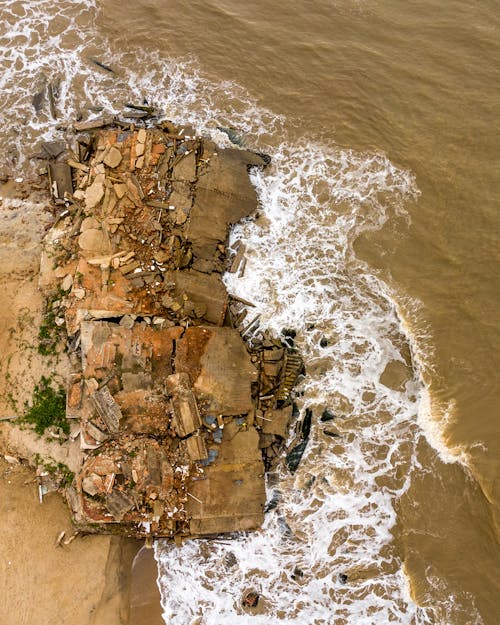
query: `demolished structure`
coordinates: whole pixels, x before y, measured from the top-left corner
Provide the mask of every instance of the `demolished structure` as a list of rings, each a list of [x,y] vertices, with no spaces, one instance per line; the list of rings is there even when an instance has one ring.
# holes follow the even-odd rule
[[[254,529],[262,524],[265,499],[264,471],[273,463],[286,438],[292,414],[291,390],[302,370],[302,359],[282,342],[267,336],[249,348],[241,337],[256,327],[257,321],[246,322],[243,304],[228,297],[221,275],[227,268],[240,269],[245,248],[229,251],[226,245],[229,226],[256,210],[256,196],[247,174],[250,167],[266,167],[268,158],[240,148],[220,149],[212,142],[182,131],[168,121],[149,128],[103,120],[75,125],[76,143],[69,151],[50,143],[48,169],[53,200],[62,209],[45,242],[40,283],[48,291],[58,285],[56,324],[65,324],[73,372],[67,386],[67,416],[71,424],[71,439],[81,447],[81,465],[66,494],[77,526],[83,531],[178,538]]]

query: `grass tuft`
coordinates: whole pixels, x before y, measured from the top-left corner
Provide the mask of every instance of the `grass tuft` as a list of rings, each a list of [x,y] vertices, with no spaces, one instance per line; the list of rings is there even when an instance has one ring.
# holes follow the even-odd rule
[[[27,423],[34,425],[34,429],[38,434],[42,435],[48,427],[53,426],[60,427],[65,434],[69,434],[70,429],[69,424],[66,418],[66,396],[64,388],[61,386],[55,389],[52,385],[52,379],[42,376],[39,382],[35,387],[31,407],[27,401],[25,404],[25,413],[22,420]]]

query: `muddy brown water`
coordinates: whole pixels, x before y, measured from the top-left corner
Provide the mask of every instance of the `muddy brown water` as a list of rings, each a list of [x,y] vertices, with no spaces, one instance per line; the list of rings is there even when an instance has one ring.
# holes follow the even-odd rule
[[[500,110],[500,14],[498,2],[486,0],[471,3],[464,0],[367,1],[325,0],[294,2],[176,1],[122,2],[107,0],[96,14],[93,6],[80,12],[73,28],[67,17],[59,18],[69,41],[79,45],[92,29],[109,39],[113,51],[133,67],[134,55],[127,51],[141,48],[145,72],[149,58],[154,65],[157,52],[172,58],[192,57],[208,79],[238,84],[262,107],[282,115],[290,141],[305,136],[357,152],[385,154],[392,163],[414,175],[419,194],[380,228],[362,233],[353,244],[357,255],[384,281],[395,302],[429,393],[428,410],[423,409],[418,420],[429,440],[419,439],[416,452],[421,469],[413,472],[410,488],[397,502],[396,544],[410,579],[412,594],[419,603],[437,606],[433,622],[461,625],[482,621],[487,625],[498,623],[500,502],[498,473],[500,445],[498,412],[500,355],[499,345],[500,268],[498,198],[500,194],[500,169],[498,125]],[[450,600],[460,606],[475,606],[480,617],[463,607],[438,609]],[[82,100],[91,86],[75,79],[75,87]],[[98,39],[89,41],[89,54],[102,53]],[[125,80],[128,68],[121,66],[121,79]]]

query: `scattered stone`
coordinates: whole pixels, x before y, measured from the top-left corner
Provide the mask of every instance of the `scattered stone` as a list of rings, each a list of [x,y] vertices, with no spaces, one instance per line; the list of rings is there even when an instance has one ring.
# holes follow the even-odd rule
[[[73,284],[73,277],[71,274],[67,274],[61,283],[61,289],[64,291],[69,291],[71,288]]]
[[[12,465],[16,465],[20,464],[20,462],[17,458],[10,455],[4,454],[4,457],[5,461]]]
[[[85,208],[88,210],[94,209],[101,201],[104,195],[105,189],[103,182],[95,180],[93,184],[88,187],[85,192]]]
[[[53,141],[49,142],[42,142],[42,149],[47,155],[50,159],[55,159],[59,156],[66,151],[66,144],[62,141]]]
[[[80,232],[83,232],[90,229],[99,229],[100,225],[98,221],[93,217],[86,217],[82,222],[80,228]]]
[[[73,193],[73,186],[70,166],[65,163],[59,162],[50,162],[48,168],[49,180],[51,192],[54,199],[64,199],[67,193],[70,197]]]
[[[107,253],[111,251],[109,241],[102,229],[90,228],[81,233],[78,239],[78,243],[81,249],[87,252],[95,254],[98,253]]]
[[[125,195],[127,192],[127,185],[122,183],[118,183],[113,185],[113,188],[118,199],[122,199]]]
[[[73,124],[73,128],[76,132],[80,132],[104,127],[113,124],[113,116],[105,116],[100,118],[95,119],[84,122],[76,122]]]
[[[126,513],[130,511],[134,506],[134,501],[123,492],[119,490],[115,489],[106,497],[106,506],[109,511],[116,521],[121,522]]]
[[[103,482],[102,477],[94,473],[82,479],[82,488],[85,492],[91,496],[94,496],[104,491],[103,486]]]
[[[117,167],[120,163],[122,159],[122,155],[119,149],[113,146],[112,146],[103,160],[104,164],[113,169]]]

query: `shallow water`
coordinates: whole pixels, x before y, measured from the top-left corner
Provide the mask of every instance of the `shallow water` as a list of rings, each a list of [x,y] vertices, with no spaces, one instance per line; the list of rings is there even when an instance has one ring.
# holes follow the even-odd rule
[[[250,254],[244,278],[227,277],[229,290],[254,301],[265,325],[278,332],[284,327],[295,327],[308,370],[301,407],[312,406],[316,418],[306,455],[295,477],[283,470],[274,488],[282,494],[278,508],[268,514],[263,531],[231,541],[193,542],[181,548],[157,544],[165,616],[168,623],[379,623],[494,624],[499,587],[498,528],[498,372],[499,227],[495,201],[498,195],[499,15],[495,1],[375,1],[253,2],[123,2],[35,1],[28,3],[4,0],[0,9],[0,93],[2,164],[22,175],[29,173],[38,141],[92,106],[118,112],[125,101],[145,99],[163,108],[166,115],[224,141],[216,126],[234,126],[249,145],[272,154],[273,162],[267,173],[253,175],[261,203],[261,216],[234,229],[232,238],[245,238]],[[246,614],[241,606],[241,594],[251,586],[263,595],[258,614]],[[47,96],[32,99],[53,81],[57,119],[52,118]],[[333,409],[338,419],[324,425],[317,419],[325,406]],[[116,69],[115,75],[94,66],[92,57]]]

